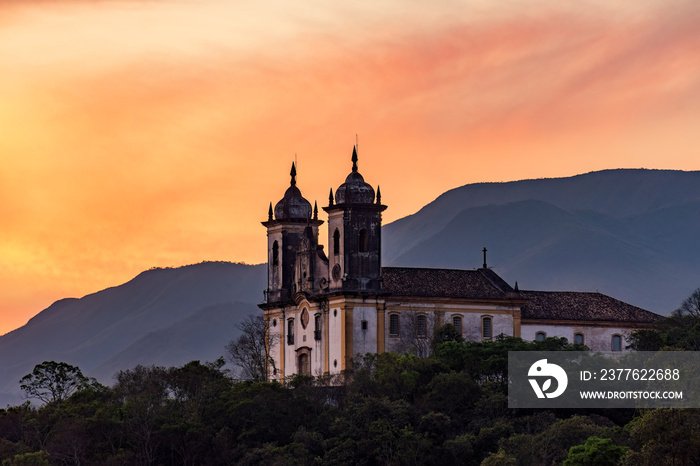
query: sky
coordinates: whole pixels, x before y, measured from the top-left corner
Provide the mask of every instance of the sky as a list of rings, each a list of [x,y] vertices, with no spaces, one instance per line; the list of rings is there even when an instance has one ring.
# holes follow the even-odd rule
[[[359,168],[366,181],[381,188],[385,223],[409,215],[450,189],[470,183],[567,176],[610,168],[651,168],[700,170],[700,3],[696,0],[641,0],[561,2],[557,0],[373,1],[186,0],[0,0],[0,335],[17,327],[58,299],[81,296],[126,282],[145,269],[219,260],[255,264],[265,261],[267,209],[281,198],[288,185],[291,161],[298,160],[298,186],[306,198],[326,206],[330,189],[339,186],[350,171],[352,146],[359,142]]]

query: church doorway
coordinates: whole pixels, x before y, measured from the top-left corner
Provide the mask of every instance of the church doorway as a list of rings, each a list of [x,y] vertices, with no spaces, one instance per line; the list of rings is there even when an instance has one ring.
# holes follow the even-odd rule
[[[301,348],[298,350],[297,363],[297,373],[300,375],[311,376],[310,357],[310,348]]]

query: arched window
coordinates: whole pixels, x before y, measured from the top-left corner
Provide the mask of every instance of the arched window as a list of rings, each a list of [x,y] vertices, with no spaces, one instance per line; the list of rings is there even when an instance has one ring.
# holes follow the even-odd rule
[[[492,338],[493,331],[492,326],[492,318],[488,316],[483,316],[482,319],[482,339],[485,340],[491,340]]]
[[[399,335],[399,314],[390,314],[389,317],[389,336],[396,337],[400,336]]]
[[[426,315],[418,315],[416,318],[416,338],[427,338],[427,319]]]
[[[544,332],[537,332],[536,334],[536,338],[535,340],[539,342],[544,340],[546,337],[546,333]]]
[[[288,345],[293,345],[294,343],[294,322],[293,318],[288,320],[287,331],[287,341]]]
[[[273,241],[272,252],[272,265],[275,266],[279,265],[279,245],[277,241]]]
[[[577,344],[583,344],[584,342],[584,337],[582,333],[575,333],[574,336],[574,343]]]
[[[462,316],[460,315],[453,315],[452,318],[452,324],[461,335],[462,333]]]
[[[340,233],[338,229],[336,228],[333,234],[333,254],[335,255],[339,255],[340,251]]]
[[[612,342],[611,347],[612,351],[622,351],[622,339],[621,335],[613,335],[612,338]]]
[[[298,358],[298,369],[300,375],[310,376],[311,374],[309,360],[309,355],[305,353],[301,353]]]
[[[359,252],[368,252],[368,234],[366,229],[361,229],[359,233]]]

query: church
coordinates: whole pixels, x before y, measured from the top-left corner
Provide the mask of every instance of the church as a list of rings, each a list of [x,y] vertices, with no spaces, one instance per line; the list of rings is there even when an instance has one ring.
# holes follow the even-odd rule
[[[375,190],[359,173],[357,151],[353,147],[351,172],[333,194],[332,187],[325,211],[328,219],[328,252],[319,243],[319,212],[303,196],[296,184],[296,166],[292,165],[290,186],[274,207],[270,204],[267,221],[261,223],[267,228],[268,284],[262,308],[270,334],[270,380],[281,380],[294,374],[334,376],[351,368],[352,360],[357,354],[412,351],[420,356],[427,355],[433,330],[446,323],[452,323],[467,341],[491,341],[499,335],[520,337],[526,340],[539,340],[549,337],[564,337],[573,343],[582,343],[595,351],[625,351],[629,332],[648,327],[660,316],[599,293],[535,291],[520,290],[508,284],[486,264],[486,250],[483,267],[471,270],[397,267],[383,267],[381,260],[382,212],[388,208],[382,203],[380,189]]]

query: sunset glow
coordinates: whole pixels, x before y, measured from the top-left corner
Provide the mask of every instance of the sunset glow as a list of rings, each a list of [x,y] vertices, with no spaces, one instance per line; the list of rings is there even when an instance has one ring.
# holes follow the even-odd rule
[[[326,206],[329,189],[338,187],[350,169],[350,155],[358,133],[360,171],[369,183],[381,186],[385,223],[411,214],[448,189],[475,182],[566,176],[602,169],[637,167],[700,170],[700,1],[681,1],[567,2],[548,0],[524,2],[450,1],[434,3],[389,0],[381,2],[183,1],[55,1],[0,2],[0,232],[0,335],[17,327],[59,298],[80,296],[122,283],[152,266],[178,266],[208,260],[259,263],[265,261],[265,221],[269,203],[280,199],[289,183],[289,164],[298,157],[298,185],[307,199]]]

